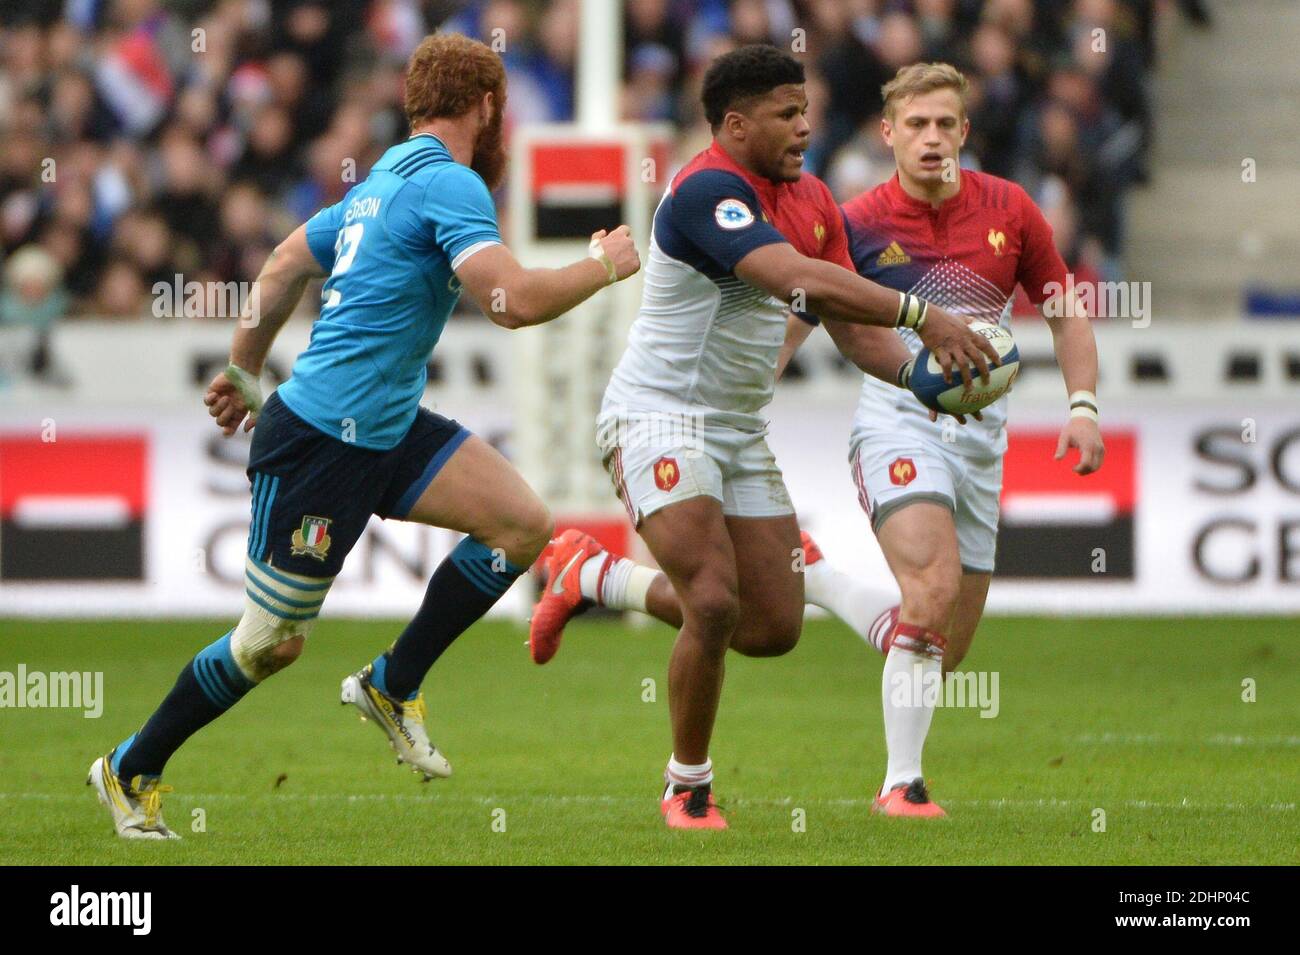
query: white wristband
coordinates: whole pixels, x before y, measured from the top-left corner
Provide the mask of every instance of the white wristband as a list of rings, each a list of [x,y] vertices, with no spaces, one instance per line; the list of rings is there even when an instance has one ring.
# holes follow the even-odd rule
[[[1070,394],[1069,398],[1070,414],[1071,418],[1081,417],[1089,419],[1095,422],[1099,422],[1099,412],[1096,395],[1092,391],[1080,390]]]
[[[601,263],[605,268],[608,276],[606,284],[612,284],[618,280],[617,269],[603,248],[598,239],[593,238],[589,244],[589,257]]]
[[[226,377],[236,389],[249,412],[255,415],[259,413],[263,404],[263,400],[259,378],[230,362],[225,370]]]
[[[899,328],[909,328],[919,332],[924,324],[928,307],[928,303],[918,297],[906,292],[899,292],[900,302],[894,325]]]

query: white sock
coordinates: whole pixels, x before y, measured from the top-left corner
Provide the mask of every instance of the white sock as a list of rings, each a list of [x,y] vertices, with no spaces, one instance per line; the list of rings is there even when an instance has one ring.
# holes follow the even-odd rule
[[[887,655],[882,675],[882,702],[888,757],[887,771],[881,794],[886,794],[895,786],[922,777],[922,751],[933,718],[935,699],[935,681],[942,679],[941,656],[930,652],[915,652],[895,644]],[[940,682],[938,692],[943,690]]]
[[[665,798],[671,796],[673,785],[680,785],[694,787],[711,783],[713,779],[713,772],[711,760],[707,758],[704,763],[696,765],[679,763],[673,753],[668,762],[665,772],[665,780],[667,784]]]
[[[829,611],[845,623],[864,640],[880,650],[882,645],[873,638],[873,625],[900,602],[899,592],[895,586],[869,584],[838,570],[824,558],[805,567],[805,601]]]
[[[599,595],[597,590],[602,566],[612,557],[606,553],[602,553],[591,557],[584,561],[580,569],[580,589],[582,597],[599,602]]]
[[[580,588],[583,596],[611,609],[646,613],[646,598],[651,585],[660,572],[654,569],[637,564],[625,558],[616,558],[609,554],[603,553],[587,559],[580,568]],[[602,581],[601,567],[605,567]]]

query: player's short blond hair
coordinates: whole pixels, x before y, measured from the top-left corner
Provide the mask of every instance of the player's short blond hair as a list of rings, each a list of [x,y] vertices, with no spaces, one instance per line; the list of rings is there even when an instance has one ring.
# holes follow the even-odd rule
[[[883,112],[886,119],[893,121],[897,104],[916,95],[928,93],[940,89],[951,89],[956,92],[961,104],[961,118],[966,118],[966,98],[969,85],[964,75],[955,67],[948,63],[931,63],[916,63],[900,68],[894,78],[882,86]]]

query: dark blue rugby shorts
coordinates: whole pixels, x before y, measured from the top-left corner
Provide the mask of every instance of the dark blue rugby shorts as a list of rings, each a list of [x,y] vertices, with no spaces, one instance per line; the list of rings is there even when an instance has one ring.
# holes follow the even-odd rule
[[[421,408],[400,444],[389,450],[365,449],[327,434],[295,415],[274,392],[266,402],[254,428],[247,473],[252,485],[252,508],[248,552],[253,561],[298,574],[316,577],[334,577],[372,516],[405,518],[439,470],[471,433],[457,422]]]

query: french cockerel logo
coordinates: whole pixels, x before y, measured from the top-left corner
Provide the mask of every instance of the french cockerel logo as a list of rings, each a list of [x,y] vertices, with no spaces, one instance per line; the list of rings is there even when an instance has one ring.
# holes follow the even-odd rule
[[[916,476],[917,472],[912,459],[905,457],[899,457],[891,463],[888,470],[891,483],[897,486],[907,486]]]
[[[675,459],[671,457],[661,457],[653,466],[655,484],[662,491],[670,491],[678,484],[680,477],[680,470]]]

